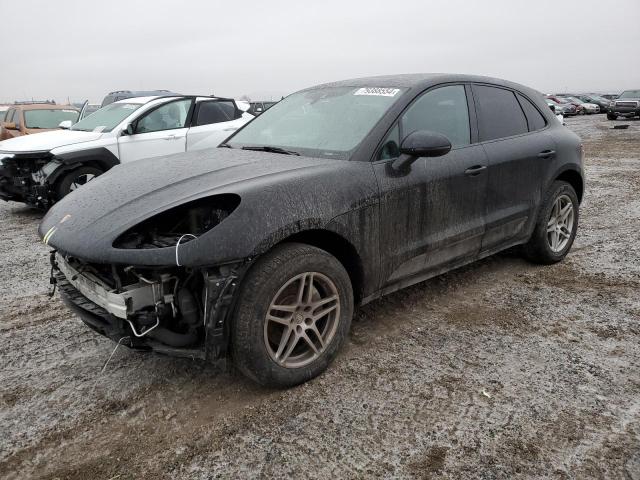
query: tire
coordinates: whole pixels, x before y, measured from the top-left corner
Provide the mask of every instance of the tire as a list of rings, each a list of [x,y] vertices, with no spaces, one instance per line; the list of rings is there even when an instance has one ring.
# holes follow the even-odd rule
[[[610,120],[616,120],[618,116],[614,114],[608,113],[607,114],[607,119]]]
[[[308,381],[323,372],[335,357],[348,335],[353,314],[353,293],[350,278],[343,266],[336,258],[319,248],[297,243],[285,243],[268,252],[253,265],[242,282],[231,329],[231,353],[233,362],[243,374],[264,386],[281,388],[289,387]],[[314,302],[335,298],[311,309],[302,310],[300,304],[292,311],[299,297],[307,297],[310,292]],[[327,310],[332,310],[317,321],[309,317]],[[305,339],[297,334],[303,332],[315,346],[315,352]],[[272,308],[276,304],[282,304],[288,311]],[[291,336],[284,336],[288,330]],[[309,289],[309,281],[313,288]]]
[[[100,168],[88,167],[80,167],[69,172],[62,177],[57,184],[56,193],[56,200],[59,200],[80,186],[84,184],[79,182],[76,185],[76,181],[80,178],[84,177],[85,178],[90,177],[85,183],[89,181],[103,173],[105,173]]]
[[[542,264],[553,264],[563,260],[571,248],[577,232],[579,215],[579,203],[575,190],[569,183],[562,181],[555,181],[547,192],[539,211],[533,234],[523,249],[526,258],[532,262]],[[563,228],[559,223],[552,225],[553,220],[558,218],[557,211],[558,205],[564,210],[570,202],[571,209],[568,214]],[[555,227],[559,233],[550,232],[549,229]],[[571,218],[570,226],[567,224]],[[556,244],[554,245],[554,235]]]

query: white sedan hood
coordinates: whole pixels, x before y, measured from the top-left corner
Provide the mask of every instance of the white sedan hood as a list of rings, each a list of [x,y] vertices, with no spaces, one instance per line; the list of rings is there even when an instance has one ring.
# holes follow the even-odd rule
[[[97,140],[103,135],[98,132],[90,132],[66,130],[55,130],[36,134],[26,135],[0,142],[0,151],[5,152],[18,153],[40,151],[49,151],[58,147]]]

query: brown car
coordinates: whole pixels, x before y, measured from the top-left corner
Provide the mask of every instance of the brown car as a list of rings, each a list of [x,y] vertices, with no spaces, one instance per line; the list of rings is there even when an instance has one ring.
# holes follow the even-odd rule
[[[10,139],[22,135],[38,133],[59,128],[59,124],[63,121],[71,121],[71,123],[76,123],[80,113],[78,109],[72,106],[66,105],[59,105],[44,103],[34,103],[32,104],[20,104],[10,105],[3,120],[0,125],[0,141]]]

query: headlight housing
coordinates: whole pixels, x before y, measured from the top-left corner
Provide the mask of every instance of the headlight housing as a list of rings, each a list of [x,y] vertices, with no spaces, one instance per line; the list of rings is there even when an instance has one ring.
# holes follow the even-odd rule
[[[191,201],[171,208],[155,215],[132,227],[119,236],[114,242],[113,247],[121,249],[146,249],[175,247],[179,241],[181,245],[197,238],[218,225],[234,211],[240,203],[240,196],[233,194],[218,194]]]

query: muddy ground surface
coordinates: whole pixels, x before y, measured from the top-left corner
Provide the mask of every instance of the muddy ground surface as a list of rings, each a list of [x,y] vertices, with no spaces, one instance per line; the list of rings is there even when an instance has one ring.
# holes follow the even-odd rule
[[[349,343],[326,374],[307,384],[287,391],[266,390],[250,383],[222,362],[214,365],[118,349],[103,374],[102,369],[115,345],[90,331],[55,299],[48,299],[48,252],[35,233],[41,215],[14,203],[0,205],[0,478],[32,478],[89,479],[170,478],[188,479],[261,477],[332,478],[564,478],[640,479],[640,121],[629,121],[629,130],[611,130],[611,123],[601,115],[567,119],[567,125],[585,139],[588,181],[577,241],[565,262],[551,267],[534,266],[507,252],[389,296],[362,308],[355,318]]]

